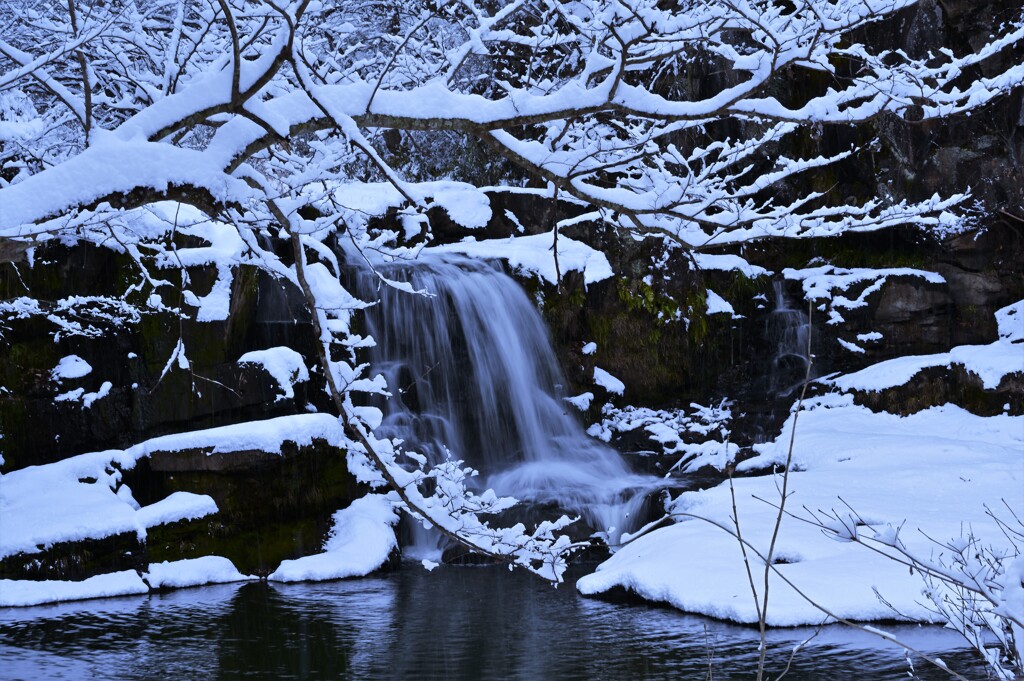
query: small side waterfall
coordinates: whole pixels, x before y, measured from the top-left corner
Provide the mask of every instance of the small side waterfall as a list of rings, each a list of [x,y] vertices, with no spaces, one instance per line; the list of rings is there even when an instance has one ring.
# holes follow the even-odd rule
[[[382,301],[367,313],[368,330],[377,341],[371,359],[374,370],[383,373],[394,396],[382,405],[385,415],[380,434],[404,439],[407,447],[438,463],[448,452],[488,475],[481,485],[533,504],[549,505],[582,515],[589,526],[607,533],[608,543],[613,545],[643,503],[644,491],[655,488],[658,480],[632,473],[617,452],[587,436],[561,396],[562,377],[542,319],[521,288],[493,265],[462,258],[446,256],[377,267],[384,276],[432,293],[431,298],[383,286],[371,271],[360,272],[358,286],[364,299]],[[429,547],[413,546],[411,554]]]
[[[783,283],[776,280],[773,284],[774,298],[774,308],[766,320],[766,337],[775,351],[770,372],[768,390],[773,397],[784,397],[789,395],[803,383],[809,361],[808,350],[808,341],[810,330],[808,315],[801,309],[793,308],[784,291]]]

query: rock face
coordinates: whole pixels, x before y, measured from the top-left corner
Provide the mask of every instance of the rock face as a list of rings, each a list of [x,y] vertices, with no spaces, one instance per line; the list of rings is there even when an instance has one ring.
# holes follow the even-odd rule
[[[57,244],[36,249],[34,265],[23,262],[0,266],[0,300],[11,301],[28,294],[53,304],[51,317],[8,318],[0,340],[0,444],[5,473],[91,451],[121,449],[161,435],[272,418],[326,406],[317,376],[294,386],[294,398],[285,399],[277,385],[259,365],[236,362],[247,351],[284,345],[312,357],[312,330],[301,303],[275,280],[252,269],[237,272],[228,321],[200,323],[158,312],[114,323],[102,316],[62,315],[59,301],[78,295],[118,295],[135,274],[133,263],[112,251],[85,246],[69,248]],[[347,468],[343,452],[322,442],[300,448],[289,442],[279,454],[252,451],[208,456],[206,451],[154,452],[122,475],[137,502],[145,506],[178,491],[210,495],[220,510],[212,517],[151,528],[144,543],[133,534],[48,547],[43,552],[0,559],[0,579],[82,579],[105,572],[212,554],[228,557],[246,574],[267,574],[283,560],[317,552],[326,536],[331,515],[362,493]],[[75,354],[92,368],[85,376],[55,380],[52,372],[60,358]],[[82,399],[54,400],[74,390],[100,395],[106,382],[112,387],[88,405]],[[189,363],[187,371],[173,361],[179,340]],[[196,270],[192,277],[212,277],[213,273]]]

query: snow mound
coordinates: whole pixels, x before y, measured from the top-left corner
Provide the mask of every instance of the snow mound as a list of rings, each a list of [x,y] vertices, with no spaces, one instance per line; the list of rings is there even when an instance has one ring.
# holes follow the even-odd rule
[[[355,500],[350,506],[335,513],[330,536],[325,544],[323,553],[283,561],[276,571],[269,576],[269,580],[282,582],[317,581],[363,576],[381,567],[398,546],[393,527],[398,522],[398,516],[391,501],[385,495],[371,494]]]
[[[693,258],[699,268],[703,270],[722,271],[738,271],[748,278],[755,278],[770,275],[771,271],[756,265],[752,265],[739,255],[724,254],[692,253]]]
[[[262,350],[247,352],[238,359],[238,363],[252,363],[260,365],[275,380],[282,391],[282,395],[278,396],[277,400],[294,398],[294,384],[309,381],[309,372],[300,353],[287,347],[280,346]]]
[[[45,581],[11,580],[0,580],[0,607],[29,606],[53,602],[143,594],[150,591],[142,579],[133,569],[91,577],[82,581],[49,580]]]
[[[557,244],[557,258],[558,266],[556,270],[553,234],[549,232],[530,236],[515,236],[504,239],[477,240],[470,238],[458,243],[431,247],[425,250],[432,252],[459,253],[470,257],[504,259],[517,271],[536,275],[553,284],[558,284],[558,274],[576,270],[583,274],[585,284],[591,284],[611,277],[613,273],[606,255],[582,243],[560,235]]]
[[[83,377],[92,372],[92,366],[82,358],[76,355],[68,355],[60,360],[57,365],[51,372],[51,376],[54,381],[59,382],[65,379],[75,379]]]
[[[832,394],[808,401],[797,426],[788,510],[805,517],[809,511],[853,508],[877,532],[906,521],[901,537],[910,548],[926,555],[934,547],[924,535],[944,540],[960,536],[962,527],[971,527],[976,535],[998,547],[1006,540],[984,508],[1003,499],[1019,514],[1024,508],[1024,417],[1008,416],[979,417],[952,405],[932,408],[904,418],[854,405],[850,396]],[[671,505],[678,523],[652,531],[623,548],[576,584],[582,594],[596,594],[618,587],[686,611],[743,623],[755,623],[757,617],[738,542],[721,527],[732,528],[732,506],[728,483],[710,489],[683,493]],[[926,622],[939,618],[922,604],[922,580],[903,566],[855,544],[832,541],[814,527],[787,516],[782,523],[777,547],[778,569],[806,595],[841,617],[864,621],[900,618]],[[771,475],[734,479],[738,514],[744,538],[766,554],[775,520],[778,478]],[[824,618],[823,613],[774,574],[770,576],[769,624],[780,626],[819,624]],[[785,461],[793,422],[792,415],[775,441],[757,447],[758,456],[737,466],[744,471],[772,467]],[[752,557],[758,586],[763,574]],[[896,611],[876,597],[875,589]]]
[[[286,439],[304,447],[317,438],[339,445],[344,439],[337,418],[324,414],[301,414],[154,438],[127,449],[83,454],[49,464],[22,469],[0,476],[0,512],[3,526],[0,532],[0,558],[20,553],[36,553],[56,543],[104,538],[132,531],[144,540],[147,528],[160,524],[202,517],[218,511],[214,502],[209,496],[179,492],[140,509],[127,486],[122,484],[120,470],[133,468],[136,461],[156,451],[172,452],[190,449],[206,449],[211,457],[221,453],[252,450],[278,453]]]
[[[593,374],[595,384],[605,389],[611,393],[620,395],[624,394],[625,386],[623,382],[605,370],[595,366]]]
[[[218,509],[213,497],[181,491],[177,491],[167,497],[148,506],[140,508],[136,513],[136,523],[145,528],[187,520],[193,520],[217,513]]]
[[[899,357],[876,364],[854,373],[838,377],[827,381],[841,390],[879,391],[906,384],[918,373],[930,367],[950,367],[960,364],[968,371],[979,376],[985,389],[996,389],[1005,375],[1024,372],[1024,300],[996,311],[999,340],[987,345],[969,345],[953,347],[949,352],[928,355]]]
[[[706,289],[706,306],[708,315],[721,314],[728,314],[734,318],[737,316],[732,305],[719,295],[710,289]]]
[[[150,564],[145,578],[152,589],[171,588],[178,588],[252,580],[256,578],[241,574],[229,559],[218,556],[205,556],[199,558]]]

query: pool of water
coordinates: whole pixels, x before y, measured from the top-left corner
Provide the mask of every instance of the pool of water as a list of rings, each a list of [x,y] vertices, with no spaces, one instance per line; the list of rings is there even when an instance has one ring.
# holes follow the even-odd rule
[[[580,597],[570,583],[555,589],[529,575],[497,567],[442,567],[430,572],[413,563],[394,572],[358,580],[288,585],[253,583],[206,587],[153,595],[0,610],[0,679],[125,679],[172,681],[188,679],[718,679],[753,679],[757,659],[757,631],[640,603],[614,603]],[[828,626],[794,657],[786,680],[906,679],[910,670],[902,649],[840,626]],[[955,634],[937,627],[891,626],[910,645],[941,658],[969,678],[985,678],[984,670]],[[783,672],[794,646],[816,632],[813,628],[771,630],[768,643],[770,679]],[[912,657],[917,679],[945,679],[948,675]]]

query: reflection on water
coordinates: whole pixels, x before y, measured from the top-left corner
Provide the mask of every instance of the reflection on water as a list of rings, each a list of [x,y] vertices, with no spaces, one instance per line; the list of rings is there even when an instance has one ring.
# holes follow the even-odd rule
[[[183,590],[163,595],[102,600],[0,611],[0,679],[134,679],[161,680],[228,678],[281,679],[706,679],[710,661],[714,679],[750,679],[756,662],[757,632],[656,607],[608,603],[579,597],[570,584],[556,590],[528,575],[499,568],[440,568],[430,573],[407,564],[395,573],[359,580],[294,585],[242,584]],[[882,679],[909,678],[902,650],[844,628],[827,626],[795,659],[787,680]],[[984,672],[955,635],[934,627],[897,626],[899,636],[918,648],[936,654],[970,678],[984,678]],[[781,672],[794,645],[814,633],[808,628],[770,632],[770,669]],[[915,659],[919,679],[949,678]]]

